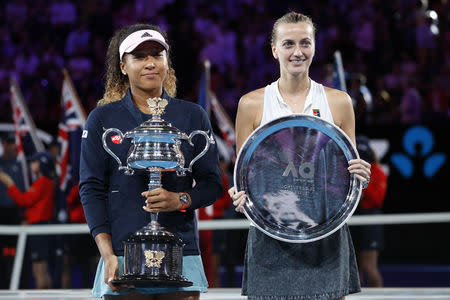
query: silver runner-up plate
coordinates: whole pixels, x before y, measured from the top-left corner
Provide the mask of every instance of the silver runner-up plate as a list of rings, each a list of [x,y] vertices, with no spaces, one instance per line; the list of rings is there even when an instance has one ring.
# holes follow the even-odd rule
[[[234,181],[237,191],[245,191],[247,198],[244,207],[244,214],[256,227],[269,236],[282,241],[294,243],[303,243],[315,241],[330,235],[344,225],[354,212],[360,199],[362,188],[361,182],[348,172],[348,161],[360,157],[348,136],[338,127],[320,118],[302,114],[296,114],[274,120],[256,129],[247,139],[239,152],[234,171]]]

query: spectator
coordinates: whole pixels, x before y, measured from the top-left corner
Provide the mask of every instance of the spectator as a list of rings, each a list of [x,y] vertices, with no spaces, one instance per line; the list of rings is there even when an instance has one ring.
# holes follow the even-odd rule
[[[15,59],[15,68],[19,73],[22,76],[29,78],[35,75],[40,62],[39,56],[31,49],[27,47],[25,47],[17,56]]]
[[[87,27],[85,23],[79,23],[75,29],[75,30],[71,31],[68,36],[66,40],[65,47],[65,56],[72,56],[78,54],[88,54],[88,52],[91,40],[91,34]]]
[[[98,260],[98,252],[95,244],[93,240],[89,235],[83,234],[79,235],[73,235],[69,237],[69,252],[67,265],[71,270],[75,266],[79,266],[81,273],[81,288],[90,288],[92,285],[92,278],[95,273]],[[83,208],[80,199],[78,185],[74,185],[67,196],[67,203],[70,223],[75,224],[86,224]]]
[[[218,220],[224,219],[225,213],[231,206],[231,201],[230,197],[227,192],[230,186],[228,179],[228,172],[229,166],[231,162],[231,155],[227,153],[222,154],[219,146],[219,153],[220,165],[222,173],[222,183],[224,191],[220,198],[213,204],[213,219]],[[226,250],[226,231],[222,230],[215,230],[212,234],[212,266],[213,272],[212,283],[212,287],[222,287],[220,276],[220,268],[222,264],[224,255],[227,255]],[[218,141],[219,137],[215,140]]]
[[[400,108],[400,119],[403,124],[418,124],[422,119],[422,109],[423,111],[422,102],[422,98],[419,93],[416,87],[417,86],[414,78],[408,78],[404,80],[403,87],[403,95],[401,99]]]
[[[16,158],[16,153],[15,136],[13,132],[4,132],[0,138],[2,143],[3,153],[0,159],[0,172],[4,172],[10,176],[14,182],[16,182],[19,190],[24,191],[24,182],[21,170],[21,167]],[[15,236],[0,236],[0,288],[9,288],[9,277],[12,271],[13,261],[14,261],[17,239]],[[5,185],[0,184],[0,221],[2,225],[15,225],[20,224],[21,217],[21,213],[18,206],[8,194]]]
[[[49,8],[50,14],[50,20],[51,24],[55,26],[66,25],[74,25],[77,20],[77,12],[75,4],[69,0],[53,0]]]
[[[20,191],[14,180],[9,175],[4,172],[0,171],[0,182],[6,186],[8,195],[20,206],[25,208],[25,216],[28,224],[49,224],[52,218],[53,211],[54,193],[55,164],[50,153],[46,152],[39,152],[32,156],[30,160],[30,168],[32,173],[36,178],[31,187],[25,192]],[[37,235],[30,237],[27,244],[31,254],[33,275],[35,283],[36,289],[47,289],[52,287],[52,282],[49,271],[48,263],[51,248],[50,243],[50,236],[46,235]]]
[[[25,22],[28,14],[28,7],[26,2],[28,1],[24,0],[16,0],[14,1],[8,1],[6,5],[5,12],[6,18],[8,22],[15,22],[19,21],[21,22]]]
[[[383,279],[378,267],[378,262],[379,252],[383,249],[384,241],[384,230],[383,225],[365,225],[361,226],[355,226],[351,231],[356,251],[360,277],[361,285],[366,285],[370,287],[383,287]],[[363,136],[357,136],[357,146],[358,152],[361,158],[371,163],[371,179],[366,189],[364,189],[357,210],[354,214],[365,215],[382,214],[382,208],[386,193],[387,185],[387,175],[377,160],[374,152],[371,148],[368,137]]]

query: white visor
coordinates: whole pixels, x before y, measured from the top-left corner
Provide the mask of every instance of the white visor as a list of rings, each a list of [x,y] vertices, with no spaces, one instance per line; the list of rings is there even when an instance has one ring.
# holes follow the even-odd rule
[[[135,32],[131,34],[123,40],[119,47],[120,60],[122,60],[124,54],[132,52],[133,50],[143,42],[148,41],[154,41],[160,44],[168,51],[169,47],[164,38],[158,31],[152,30],[141,30]]]

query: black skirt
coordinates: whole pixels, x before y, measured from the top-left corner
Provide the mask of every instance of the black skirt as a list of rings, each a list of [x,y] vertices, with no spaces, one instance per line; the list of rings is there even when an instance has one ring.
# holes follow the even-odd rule
[[[247,295],[248,299],[267,300],[281,300],[314,299],[318,300],[335,299],[354,293],[361,292],[355,253],[348,227],[344,225],[343,227],[331,235],[320,240],[308,243],[288,243],[271,238],[253,226],[249,230],[245,259],[242,294]]]

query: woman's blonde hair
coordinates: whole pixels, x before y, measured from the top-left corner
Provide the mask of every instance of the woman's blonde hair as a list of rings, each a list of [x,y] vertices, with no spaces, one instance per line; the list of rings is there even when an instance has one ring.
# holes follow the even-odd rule
[[[273,26],[272,32],[271,35],[271,43],[273,46],[276,42],[276,33],[277,29],[280,24],[294,24],[298,23],[303,22],[307,23],[311,25],[313,30],[313,36],[315,36],[316,29],[314,24],[311,18],[307,16],[300,13],[297,13],[292,11],[284,15],[278,19],[276,21]]]
[[[103,95],[103,98],[98,101],[97,106],[99,106],[117,101],[123,98],[129,86],[129,81],[127,76],[122,73],[120,67],[119,46],[126,37],[136,31],[148,29],[157,31],[161,33],[166,41],[168,42],[167,34],[157,26],[148,24],[137,24],[125,27],[116,32],[109,42],[106,58],[106,74],[105,91]],[[167,94],[173,98],[176,94],[176,78],[174,69],[172,67],[169,49],[167,54],[169,69],[166,77],[163,83],[163,86]]]

